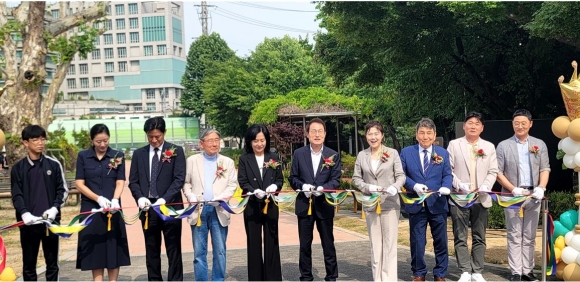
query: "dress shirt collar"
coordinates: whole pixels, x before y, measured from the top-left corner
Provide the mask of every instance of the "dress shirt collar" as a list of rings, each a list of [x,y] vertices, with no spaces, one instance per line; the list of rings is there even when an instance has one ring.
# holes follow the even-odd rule
[[[150,152],[154,152],[154,148],[156,147],[154,147],[150,145],[149,144],[150,150]],[[164,143],[164,142],[158,147],[159,149],[159,151],[161,151],[163,147]]]
[[[319,152],[318,153],[314,152],[313,147],[312,149],[312,145],[309,145],[310,151],[312,155],[316,155],[317,156],[319,155],[323,152],[324,146],[323,144]]]

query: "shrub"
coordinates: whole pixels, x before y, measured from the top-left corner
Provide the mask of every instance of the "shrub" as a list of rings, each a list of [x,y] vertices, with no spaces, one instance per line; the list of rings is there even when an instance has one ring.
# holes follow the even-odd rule
[[[246,151],[243,149],[232,149],[228,148],[226,149],[222,149],[219,154],[229,157],[234,160],[235,166],[238,167],[239,163],[239,157]]]
[[[352,176],[354,172],[354,168],[356,160],[356,157],[349,154],[343,151],[341,153],[341,159],[342,177],[352,177]]]
[[[504,209],[496,203],[494,202],[490,208],[489,207],[488,228],[491,229],[503,229],[506,227],[505,224],[505,216]]]

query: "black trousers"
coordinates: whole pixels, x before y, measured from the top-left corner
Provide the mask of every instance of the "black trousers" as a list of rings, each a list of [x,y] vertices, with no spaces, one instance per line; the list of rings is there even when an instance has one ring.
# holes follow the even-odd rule
[[[333,218],[323,219],[318,218],[315,212],[312,212],[313,215],[304,217],[298,216],[298,226],[300,246],[299,267],[301,275],[300,280],[303,281],[313,281],[312,268],[312,247],[314,225],[315,223],[320,236],[323,253],[326,272],[325,281],[336,281],[338,274],[336,252],[334,244],[333,227]]]
[[[279,208],[274,204],[269,202],[268,209],[268,214],[264,214],[263,210],[265,203],[250,199],[244,211],[244,222],[247,239],[247,259],[248,281],[280,281],[282,280],[278,230]],[[264,251],[262,256],[262,229],[264,236],[263,244]]]
[[[183,267],[181,247],[182,220],[163,221],[156,212],[151,209],[148,212],[149,216],[148,223],[148,229],[143,231],[145,240],[146,250],[146,264],[149,281],[163,281],[161,269],[161,250],[162,234],[165,241],[165,246],[167,254],[169,267],[167,281],[183,281]],[[140,218],[143,228],[145,223],[145,217],[143,212]]]
[[[58,263],[59,243],[59,237],[51,232],[50,231],[47,237],[47,227],[42,224],[37,224],[35,225],[19,227],[20,231],[20,242],[22,250],[23,266],[23,281],[37,281],[37,275],[36,270],[37,260],[41,242],[46,265],[46,281],[59,281],[59,267]]]

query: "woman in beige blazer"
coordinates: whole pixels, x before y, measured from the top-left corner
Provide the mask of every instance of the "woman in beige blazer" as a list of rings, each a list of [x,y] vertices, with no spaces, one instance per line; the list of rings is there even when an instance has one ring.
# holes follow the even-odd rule
[[[384,130],[382,124],[377,121],[371,121],[365,127],[366,138],[370,147],[360,152],[357,156],[353,178],[353,184],[365,194],[381,193],[380,206],[380,215],[376,211],[376,207],[365,208],[367,224],[371,247],[371,263],[374,281],[397,281],[397,245],[398,223],[400,208],[398,193],[404,184],[406,179],[398,152],[393,149],[382,145]]]

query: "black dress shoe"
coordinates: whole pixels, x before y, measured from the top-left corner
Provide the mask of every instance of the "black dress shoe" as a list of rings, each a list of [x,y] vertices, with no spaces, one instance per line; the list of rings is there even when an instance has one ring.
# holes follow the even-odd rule
[[[522,280],[521,277],[522,279],[521,275],[515,274],[514,274],[510,277],[509,281],[522,281]]]
[[[539,281],[539,279],[535,277],[535,275],[531,272],[527,274],[521,276],[521,280],[524,281]]]

